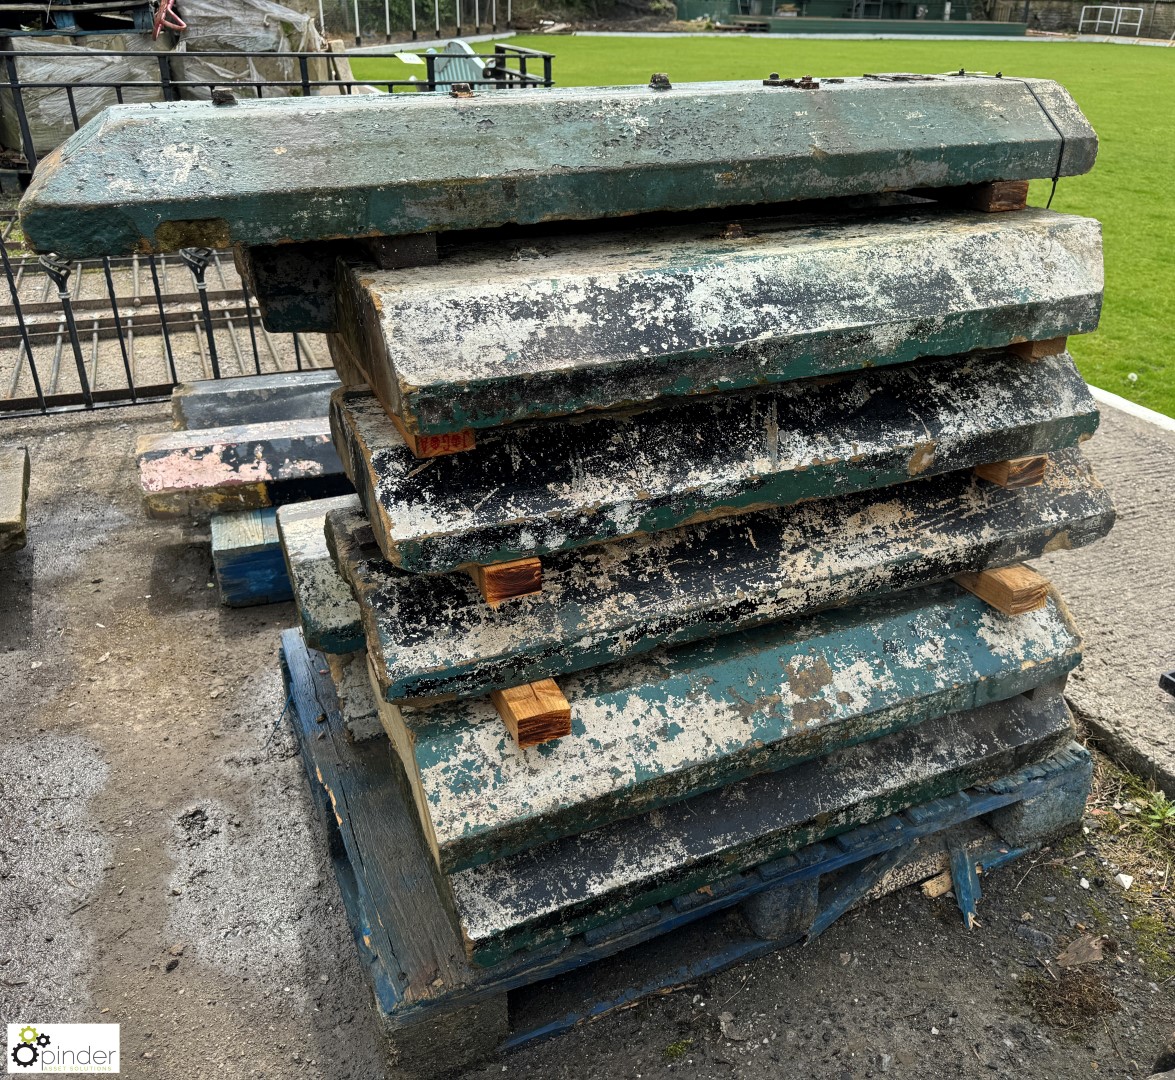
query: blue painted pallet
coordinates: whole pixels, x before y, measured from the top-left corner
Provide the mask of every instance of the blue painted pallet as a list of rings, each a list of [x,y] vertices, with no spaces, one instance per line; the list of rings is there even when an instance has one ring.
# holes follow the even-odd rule
[[[231,607],[245,607],[291,600],[293,595],[278,532],[274,507],[213,516],[211,523],[213,563],[222,603]]]
[[[986,872],[1035,846],[1044,836],[1032,830],[1032,810],[1041,805],[1049,833],[1079,822],[1092,768],[1087,751],[1072,742],[1042,763],[1020,769],[998,781],[936,799],[648,908],[547,947],[521,952],[490,968],[476,968],[466,960],[436,867],[428,854],[411,802],[385,744],[353,744],[344,737],[325,660],[306,648],[297,630],[283,633],[281,662],[292,705],[290,713],[316,802],[331,839],[330,848],[347,913],[385,1030],[394,1040],[402,1066],[411,1068],[417,1053],[422,1071],[434,1076],[493,1051],[551,1035],[637,999],[814,935],[884,882],[893,871],[914,864],[935,873],[947,864],[946,852],[965,843],[970,860]],[[749,934],[743,921],[729,917],[736,904],[743,912],[760,897],[776,897],[807,888],[815,898],[810,913],[785,933]],[[591,964],[591,993],[571,982]],[[609,985],[603,960],[624,952],[611,963],[620,973]],[[438,1045],[444,1045],[451,1060],[438,1064]],[[1015,834],[1012,841],[991,828]]]

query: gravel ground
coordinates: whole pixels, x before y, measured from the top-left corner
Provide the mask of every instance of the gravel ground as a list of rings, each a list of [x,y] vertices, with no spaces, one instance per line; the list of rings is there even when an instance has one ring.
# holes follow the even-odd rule
[[[205,531],[147,520],[140,511],[132,448],[137,434],[169,426],[165,407],[146,407],[5,423],[3,437],[31,450],[30,547],[0,564],[0,717],[7,735],[0,757],[0,1022],[120,1021],[126,1075],[148,1077],[381,1077],[384,1073],[381,1040],[294,745],[284,721],[276,654],[279,631],[295,619],[290,604],[232,612],[217,603]],[[764,957],[497,1060],[471,1076],[571,1077],[676,1075],[703,1077],[1142,1077],[1175,1023],[1169,882],[1125,892],[1112,881],[1117,864],[1162,872],[1163,852],[1125,845],[1116,812],[1105,808],[1064,850],[1004,868],[985,881],[980,928],[967,934],[952,903],[906,889],[844,919],[813,944]],[[1097,574],[1090,574],[1076,605],[1090,645],[1081,701],[1096,701],[1101,668],[1153,651],[1158,622],[1139,610],[1150,589],[1098,601]],[[1080,982],[1056,981],[1039,965],[1085,932],[1109,934],[1118,946]],[[1112,421],[1092,447],[1109,463],[1139,436]],[[1136,693],[1135,681],[1108,682],[1116,696]],[[1117,609],[1112,635],[1100,620]]]

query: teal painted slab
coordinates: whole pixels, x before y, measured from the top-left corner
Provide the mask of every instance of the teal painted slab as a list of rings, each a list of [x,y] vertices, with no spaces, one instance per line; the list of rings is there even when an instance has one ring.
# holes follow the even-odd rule
[[[221,602],[231,607],[243,607],[282,602],[292,598],[291,587],[280,545],[274,508],[214,515],[211,520],[211,544],[212,556]]]
[[[27,500],[30,478],[30,461],[27,449],[23,447],[0,447],[0,554],[24,548],[27,542]]]
[[[200,101],[109,108],[42,161],[20,207],[25,238],[35,250],[74,258],[173,250],[185,246],[261,245],[385,234],[392,235],[741,205],[1085,173],[1095,161],[1097,137],[1067,92],[1050,81],[948,77],[899,84],[856,78],[807,91],[743,82],[681,84],[663,93],[643,87],[533,89],[524,93],[480,92],[462,100],[439,94],[249,99],[227,108]]]
[[[381,1019],[403,1055],[419,1032],[424,1076],[436,1072],[437,1019],[444,1022],[479,1004],[506,1013],[506,994],[510,994],[510,1021],[520,1020],[507,1045],[564,1030],[582,1019],[788,943],[742,935],[732,947],[725,931],[743,924],[724,916],[724,910],[773,890],[838,879],[894,847],[934,842],[939,852],[959,829],[972,836],[1005,807],[1014,809],[1022,800],[1051,799],[1058,787],[1070,788],[1076,773],[1088,780],[1090,760],[1086,750],[1072,741],[1038,764],[1003,775],[992,787],[960,791],[838,835],[834,843],[816,843],[747,870],[715,879],[713,883],[547,948],[520,952],[491,968],[475,968],[463,960],[458,928],[449,914],[450,899],[425,850],[393,758],[378,744],[355,744],[345,734],[321,656],[306,651],[297,630],[282,634],[281,663],[291,703],[290,716],[323,825],[338,839],[330,846],[344,905]],[[980,856],[985,873],[1024,852],[992,837],[988,853]],[[1084,798],[1080,792],[1068,797],[1071,821],[1079,821]],[[537,995],[552,1006],[545,1019],[533,1016]],[[596,963],[622,951],[629,960],[622,964]],[[649,982],[632,983],[633,958]],[[548,982],[560,974],[575,982]]]
[[[1072,723],[1060,694],[1039,692],[1031,700],[1022,696],[927,721],[780,772],[768,773],[623,821],[448,876],[468,952],[475,963],[488,967],[523,949],[535,949],[590,930],[813,843],[1047,758],[1072,738]]]
[[[321,417],[143,435],[135,446],[146,511],[154,517],[206,516],[218,512],[260,509],[285,502],[340,494],[348,489],[341,462],[332,444],[328,419]]]
[[[847,378],[781,384],[770,392],[712,395],[646,411],[508,426],[483,435],[470,452],[417,461],[374,396],[364,391],[338,390],[332,398],[331,431],[383,554],[394,565],[412,572],[445,573],[467,563],[488,564],[575,548],[637,533],[652,533],[702,520],[837,494],[873,489],[995,461],[1062,449],[1095,431],[1098,409],[1067,353],[1032,362],[1002,352],[869,370]]]
[[[905,207],[836,216],[745,221],[740,237],[728,238],[716,223],[581,236],[503,238],[453,249],[437,266],[388,271],[340,263],[340,329],[356,362],[386,409],[419,434],[443,433],[700,393],[735,389],[1092,331],[1098,324],[1103,285],[1100,225],[1093,220],[1034,210],[989,215]]]
[[[324,521],[328,512],[353,513],[358,512],[358,499],[353,495],[285,505],[279,508],[276,515],[278,533],[305,641],[309,647],[329,654],[348,654],[364,648],[366,644],[358,605],[348,584],[342,579],[328,550],[324,532]]]
[[[321,419],[328,414],[330,393],[340,385],[338,375],[330,368],[324,369],[195,381],[177,386],[171,393],[173,426],[177,431],[298,419]]]
[[[335,558],[320,572],[361,600],[348,633],[366,640],[381,694],[388,700],[474,695],[592,667],[664,645],[710,637],[979,570],[1038,557],[1046,551],[1084,546],[1106,535],[1114,521],[1113,505],[1077,447],[1052,454],[1041,485],[1007,490],[963,472],[912,481],[885,491],[839,496],[546,556],[542,592],[490,608],[467,574],[424,575],[401,572],[383,559],[357,501],[327,516],[327,542]],[[300,608],[308,641],[330,608],[304,603]]]
[[[1004,699],[1065,676],[1080,660],[1080,641],[1070,619],[1054,596],[1046,608],[1018,617],[1004,616],[953,583],[908,591],[894,598],[648,654],[638,659],[569,676],[558,683],[571,706],[571,735],[523,750],[511,739],[489,698],[467,699],[418,708],[382,707],[409,777],[421,791],[425,833],[443,871],[461,870],[691,797],[762,772],[778,770],[937,716]]]

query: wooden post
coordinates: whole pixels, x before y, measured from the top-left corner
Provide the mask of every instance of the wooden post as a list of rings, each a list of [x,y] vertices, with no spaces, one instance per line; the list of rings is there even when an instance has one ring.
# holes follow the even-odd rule
[[[542,591],[542,562],[537,558],[524,558],[517,560],[489,565],[471,565],[468,571],[487,604],[493,607],[508,599],[536,594]]]
[[[527,685],[491,692],[491,699],[508,730],[520,747],[524,748],[571,734],[571,711],[569,703],[553,679],[544,679]]]
[[[1015,564],[1007,567],[957,575],[954,580],[961,586],[1004,614],[1015,616],[1042,608],[1048,602],[1048,581],[1035,571],[1021,564]]]
[[[974,474],[982,479],[1007,489],[1015,489],[1039,485],[1044,481],[1048,463],[1047,456],[1042,455],[1012,459],[980,465],[974,468]]]

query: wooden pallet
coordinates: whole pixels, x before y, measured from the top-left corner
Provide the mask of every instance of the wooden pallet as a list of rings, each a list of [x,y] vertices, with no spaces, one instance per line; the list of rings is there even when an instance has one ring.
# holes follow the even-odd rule
[[[310,647],[339,652],[361,647],[365,636],[383,696],[390,701],[455,694],[467,696],[593,667],[665,645],[709,637],[954,576],[1092,542],[1107,534],[1114,520],[1113,504],[1076,447],[1053,455],[1041,485],[1009,490],[960,472],[899,485],[881,495],[871,492],[835,497],[547,556],[542,593],[491,609],[467,575],[409,575],[384,561],[356,499],[329,512],[330,553],[317,524],[318,541],[287,551],[315,584],[298,603],[303,629]],[[342,611],[353,612],[353,623],[336,628],[335,621]],[[279,524],[291,511],[279,510]]]
[[[1097,326],[1102,290],[1100,228],[1093,220],[1032,210],[993,217],[929,206],[810,218],[756,219],[729,237],[713,223],[631,232],[502,239],[464,246],[434,266],[392,272],[361,264],[339,279],[340,332],[384,408],[416,435],[433,435],[705,393],[745,388],[1090,331]]]
[[[1082,747],[1061,741],[1042,762],[1006,768],[1002,779],[922,799],[822,841],[799,845],[733,873],[718,873],[703,887],[682,889],[572,937],[516,953],[490,967],[471,966],[447,909],[441,880],[422,840],[410,801],[388,751],[377,743],[355,744],[344,736],[325,663],[306,649],[297,631],[287,631],[282,638],[282,668],[291,697],[291,715],[318,808],[331,837],[331,852],[344,902],[384,1028],[392,1037],[403,1067],[436,1076],[495,1050],[552,1034],[637,999],[816,934],[861,898],[893,883],[932,875],[947,866],[947,847],[983,838],[971,855],[988,871],[1079,820],[1091,773],[1091,761]],[[575,974],[591,964],[591,989]]]
[[[376,540],[388,561],[409,572],[445,573],[467,564],[488,564],[543,555],[638,533],[651,533],[700,521],[816,498],[878,488],[1000,460],[1070,447],[1097,429],[1098,409],[1067,353],[1033,362],[1005,352],[870,369],[846,378],[786,383],[770,391],[714,395],[643,411],[508,426],[483,435],[474,451],[419,462],[376,399],[364,391],[340,390],[332,397],[331,427],[340,455],[370,520]]]
[[[0,447],[0,554],[24,548],[27,542],[27,499],[30,477],[30,461],[27,449],[22,447]]]

